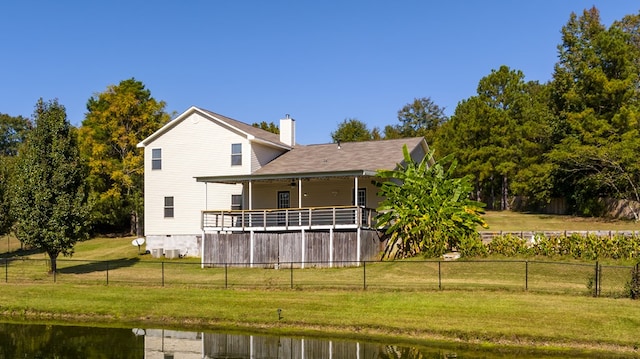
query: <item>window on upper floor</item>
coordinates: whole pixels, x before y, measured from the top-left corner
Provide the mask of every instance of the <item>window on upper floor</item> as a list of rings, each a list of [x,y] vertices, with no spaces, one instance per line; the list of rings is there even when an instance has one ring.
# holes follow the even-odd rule
[[[231,198],[231,210],[242,210],[242,201],[242,195],[232,195]]]
[[[154,148],[156,149],[152,149],[152,170],[160,170],[162,167],[162,149],[158,148]]]
[[[231,147],[231,165],[233,166],[237,166],[242,165],[242,144],[238,143],[236,144],[232,144]]]
[[[164,197],[164,217],[167,218],[173,218],[174,216],[174,198],[175,197],[172,196],[168,197]]]

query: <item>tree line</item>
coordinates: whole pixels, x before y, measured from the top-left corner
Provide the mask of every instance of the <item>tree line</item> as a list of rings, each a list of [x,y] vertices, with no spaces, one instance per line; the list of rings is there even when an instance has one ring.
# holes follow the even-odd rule
[[[142,234],[144,154],[135,146],[169,121],[169,114],[164,111],[165,103],[154,99],[142,83],[132,78],[110,86],[105,91],[90,98],[87,103],[87,112],[81,127],[75,128],[69,123],[64,106],[56,100],[37,102],[32,119],[0,114],[0,234],[13,232],[23,244],[43,250],[51,259],[51,272],[56,272],[56,260],[59,255],[71,255],[76,242],[87,239],[91,233]]]
[[[491,209],[508,209],[516,198],[524,199],[528,209],[538,207],[558,197],[566,198],[573,213],[596,216],[602,213],[599,197],[640,201],[640,135],[640,14],[626,16],[607,28],[601,22],[596,7],[572,15],[562,28],[557,61],[550,82],[525,81],[523,72],[503,65],[478,81],[477,95],[460,101],[451,117],[428,97],[415,99],[398,110],[398,123],[370,130],[364,122],[351,118],[345,119],[331,135],[334,141],[360,141],[422,136],[426,139],[437,158],[455,159],[454,177],[472,178],[469,199],[484,203]],[[45,249],[52,259],[73,250],[68,244],[85,238],[89,232],[141,234],[143,223],[143,154],[135,145],[169,121],[165,102],[154,99],[143,83],[132,78],[111,86],[88,99],[86,116],[78,129],[70,125],[63,105],[53,101],[38,100],[32,119],[0,114],[0,235],[14,230],[25,244],[54,243]],[[277,133],[277,125],[262,122],[253,125]],[[638,209],[634,208],[636,219],[640,217]]]
[[[640,83],[640,14],[628,15],[606,27],[601,23],[599,12],[594,6],[578,15],[573,12],[561,30],[561,41],[558,47],[558,60],[554,67],[552,79],[546,83],[526,80],[523,72],[503,65],[479,80],[477,94],[459,102],[450,118],[429,98],[416,99],[398,111],[399,124],[369,130],[366,124],[356,119],[345,119],[332,134],[333,140],[354,141],[415,136],[424,136],[438,157],[453,155],[459,163],[457,176],[473,175],[474,181],[471,197],[486,204],[488,209],[509,209],[518,201],[520,208],[534,210],[542,208],[556,198],[565,199],[570,213],[592,216],[604,215],[603,198],[624,200],[636,220],[640,219],[640,211],[637,204],[640,199]]]

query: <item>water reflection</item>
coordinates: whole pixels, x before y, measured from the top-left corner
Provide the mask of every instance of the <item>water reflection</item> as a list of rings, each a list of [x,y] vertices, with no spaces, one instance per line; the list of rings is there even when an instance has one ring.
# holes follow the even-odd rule
[[[27,358],[117,358],[144,358],[144,338],[135,336],[131,331],[126,329],[92,328],[72,326],[15,324],[0,323],[0,359]]]
[[[290,358],[295,359],[312,358],[379,359],[386,358],[427,358],[423,356],[411,356],[409,348],[403,348],[378,344],[318,339],[290,338],[286,337],[245,335],[217,333],[199,333],[164,330],[145,330],[145,358],[246,358]],[[133,330],[139,332],[139,328]]]
[[[0,323],[0,359],[19,358],[142,358],[149,359],[210,358],[249,358],[253,359],[272,358],[285,358],[306,359],[310,358],[379,359],[434,359],[457,358],[465,359],[484,358],[585,358],[589,356],[568,353],[552,354],[525,350],[490,350],[465,346],[414,347],[339,340],[282,337],[274,336],[180,331],[159,329],[123,329],[68,326]],[[622,358],[622,356],[610,356],[610,358]]]

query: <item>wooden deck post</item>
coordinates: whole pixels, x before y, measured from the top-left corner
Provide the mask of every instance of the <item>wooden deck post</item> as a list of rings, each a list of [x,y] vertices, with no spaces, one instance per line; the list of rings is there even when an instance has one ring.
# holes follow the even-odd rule
[[[361,257],[361,250],[362,252],[361,245],[361,229],[359,225],[356,230],[357,236],[357,259],[358,265],[360,265]]]
[[[306,260],[305,259],[306,250],[304,249],[306,248],[305,231],[304,229],[301,229],[301,268],[304,269]]]
[[[334,237],[333,228],[329,228],[329,267],[333,267],[333,255],[334,241]]]
[[[254,250],[255,246],[254,235],[255,231],[251,231],[249,232],[250,236],[250,267],[253,268],[254,266]]]

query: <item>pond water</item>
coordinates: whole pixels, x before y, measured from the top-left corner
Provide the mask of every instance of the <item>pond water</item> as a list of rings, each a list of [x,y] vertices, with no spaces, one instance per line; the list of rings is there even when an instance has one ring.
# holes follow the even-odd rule
[[[457,358],[565,358],[586,358],[594,355],[565,352],[552,354],[530,351],[523,349],[518,350],[496,349],[444,344],[431,347],[416,347],[401,345],[312,338],[185,331],[158,329],[126,328],[109,328],[53,325],[0,323],[0,359],[19,358],[62,358],[66,359],[85,358],[135,358],[156,359],[203,358],[294,358],[299,359],[310,358],[363,359],[394,358],[398,359]],[[612,358],[622,358],[622,356],[608,356]]]

